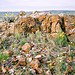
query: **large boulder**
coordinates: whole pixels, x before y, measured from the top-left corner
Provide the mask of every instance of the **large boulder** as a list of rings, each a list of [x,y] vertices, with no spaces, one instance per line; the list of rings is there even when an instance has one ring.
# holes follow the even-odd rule
[[[33,11],[33,14],[41,13],[39,11]]]
[[[62,21],[59,15],[55,14],[53,15],[47,16],[43,22],[42,23],[41,27],[42,31],[51,32],[51,33],[55,33],[59,30],[63,30],[61,28]]]
[[[52,20],[51,22],[51,16],[48,16],[48,18],[47,16],[43,22],[42,21],[41,28],[43,32],[45,31],[50,32],[51,28],[51,24]]]
[[[39,15],[38,19],[39,21],[40,22],[41,22],[45,19],[47,14],[45,13],[39,13],[43,15]]]
[[[15,26],[18,30],[19,32],[19,33],[23,31],[26,32],[34,32],[38,29],[39,25],[37,23],[35,18],[31,17],[23,17],[19,19]]]
[[[19,16],[25,16],[26,15],[25,11],[20,11],[19,14]]]
[[[5,21],[6,22],[1,22],[0,25],[0,38],[7,37],[7,36],[14,35],[14,23],[9,23]]]
[[[64,26],[66,35],[70,42],[75,42],[75,20],[71,17],[69,15],[65,15],[65,13],[63,17],[64,17]]]

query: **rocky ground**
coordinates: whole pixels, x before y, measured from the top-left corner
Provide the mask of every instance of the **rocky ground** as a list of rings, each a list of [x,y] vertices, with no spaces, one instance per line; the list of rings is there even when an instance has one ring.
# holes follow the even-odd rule
[[[51,13],[52,12],[45,13],[41,13],[37,11],[36,11],[32,13],[27,15],[24,11],[20,11],[19,16],[20,17],[15,17],[14,22],[1,21],[0,24],[0,75],[75,75],[75,16],[71,15],[61,14],[60,15]]]

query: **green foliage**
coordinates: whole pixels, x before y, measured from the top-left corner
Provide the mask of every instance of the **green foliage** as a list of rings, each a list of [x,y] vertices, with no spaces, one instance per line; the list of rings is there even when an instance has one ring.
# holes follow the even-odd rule
[[[8,13],[8,12],[2,15],[4,16],[2,17],[4,21],[5,21],[12,22],[10,21],[14,22],[14,18],[15,18],[13,11],[12,13]]]
[[[49,43],[54,47],[56,46],[54,40],[52,40],[49,33],[46,33],[46,36]]]
[[[58,68],[57,69],[59,73],[58,75],[62,75],[64,73],[62,72],[66,70],[66,66],[63,60],[64,59],[59,59],[58,57],[57,64]]]
[[[69,56],[73,57],[74,56],[74,52],[73,54],[70,49],[70,44],[69,46]]]
[[[15,36],[18,41],[20,39],[20,35],[19,34],[18,29],[15,28]]]
[[[0,62],[2,60],[6,60],[8,56],[6,53],[1,53],[0,56]]]
[[[75,71],[75,64],[73,64],[72,69],[73,70]]]
[[[75,44],[74,42],[72,47],[73,47],[74,50],[75,48]]]
[[[21,41],[20,39],[20,42],[23,46],[26,42],[26,41],[22,39]]]
[[[60,31],[58,33],[57,31],[56,38],[56,44],[63,46],[66,46],[68,42],[67,43],[67,39],[64,32]]]

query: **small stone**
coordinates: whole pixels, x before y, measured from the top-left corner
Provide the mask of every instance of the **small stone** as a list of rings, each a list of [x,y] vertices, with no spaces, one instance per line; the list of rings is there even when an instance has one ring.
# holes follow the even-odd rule
[[[25,70],[25,67],[22,68]]]
[[[64,52],[60,55],[66,56],[67,54],[67,52]]]
[[[29,53],[24,55],[27,57],[30,57],[31,55],[31,53]]]
[[[25,43],[22,47],[22,51],[23,50],[26,52],[30,51],[31,47],[29,43]]]
[[[37,69],[40,65],[40,63],[38,59],[35,59],[30,62],[30,67],[34,69]]]
[[[4,65],[2,65],[2,70],[5,74],[6,71],[6,67],[5,69]]]
[[[75,62],[75,56],[73,56],[73,62]]]
[[[42,68],[37,68],[38,73],[40,74],[44,71],[43,70]]]
[[[10,58],[12,56],[13,52],[11,50],[7,50],[2,53],[6,53]]]
[[[22,56],[23,55],[19,55],[15,57],[18,59],[19,60]]]
[[[14,69],[9,69],[10,74],[11,73],[14,73]]]
[[[67,60],[72,60],[72,57],[67,57]]]
[[[25,65],[26,63],[25,59],[26,61],[26,58],[25,57],[21,57],[19,60],[19,64],[21,65]]]
[[[67,57],[67,62],[69,62],[67,63],[72,62],[72,57],[68,56],[70,57]]]
[[[30,71],[33,75],[36,71],[34,69],[30,69]]]
[[[36,59],[43,57],[40,55],[38,55],[34,58],[38,58]]]
[[[44,71],[45,75],[51,75],[51,73],[49,69],[45,69]]]
[[[28,62],[31,62],[32,61],[32,57],[28,57],[30,58],[27,58]]]

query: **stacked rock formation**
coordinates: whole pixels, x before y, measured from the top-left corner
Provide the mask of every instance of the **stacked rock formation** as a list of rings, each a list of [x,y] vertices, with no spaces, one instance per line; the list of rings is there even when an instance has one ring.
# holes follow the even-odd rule
[[[33,13],[28,16],[30,17],[23,17],[19,19],[15,26],[17,29],[18,27],[19,32],[23,32],[21,31],[28,32],[37,32],[35,31],[39,29],[43,32],[56,33],[60,30],[65,32],[67,37],[69,40],[70,41],[71,41],[75,42],[74,39],[75,41],[74,35],[75,37],[75,23],[74,18],[68,15],[65,15],[65,13],[62,17],[57,14],[46,13],[42,13],[38,12],[39,13],[35,12],[37,13]],[[34,16],[30,16],[36,14],[35,18]],[[39,14],[39,16],[36,15]]]

